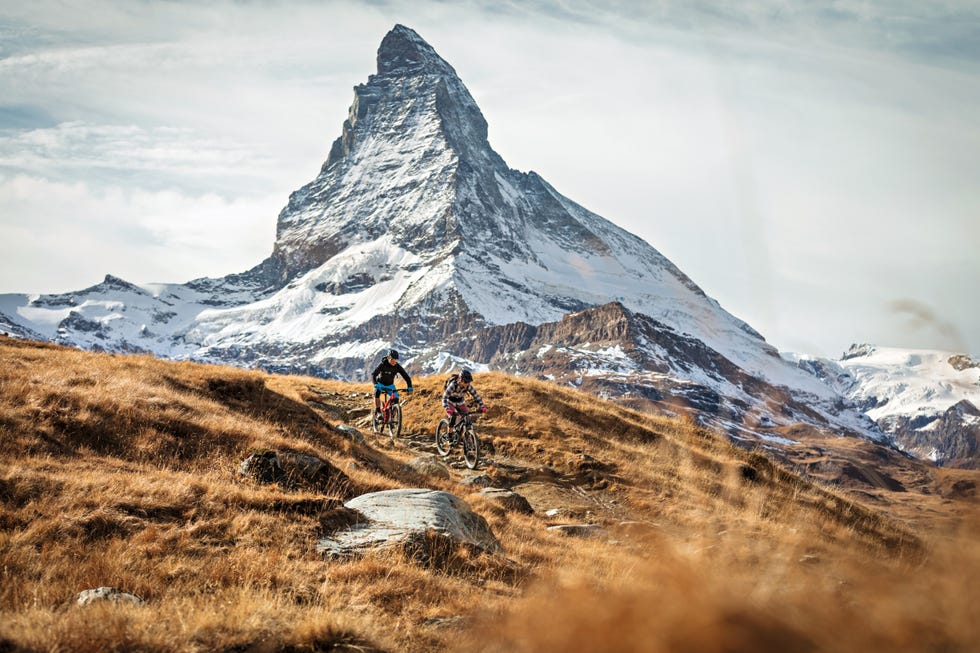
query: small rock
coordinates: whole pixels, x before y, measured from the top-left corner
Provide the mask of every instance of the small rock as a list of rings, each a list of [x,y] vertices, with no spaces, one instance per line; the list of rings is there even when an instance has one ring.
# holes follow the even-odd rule
[[[403,467],[405,470],[432,477],[448,479],[451,477],[449,468],[437,458],[433,456],[421,456],[408,461]]]
[[[357,429],[345,424],[340,424],[335,426],[335,430],[343,435],[348,439],[358,444],[365,444],[366,440],[363,434]]]
[[[329,491],[347,492],[351,485],[350,480],[346,475],[329,462],[313,456],[289,452],[263,451],[248,455],[239,465],[239,473],[262,483],[275,483],[285,488],[292,489],[301,488],[319,491]]]
[[[432,617],[425,620],[424,625],[439,629],[446,628],[461,628],[467,626],[472,620],[471,618],[464,615],[456,615],[458,616],[446,617]]]
[[[261,483],[275,483],[283,479],[284,475],[279,463],[277,454],[273,451],[265,451],[249,454],[239,465],[238,470],[239,474],[253,479]]]
[[[98,588],[85,590],[79,593],[77,601],[78,605],[82,606],[90,604],[94,602],[104,600],[116,603],[128,603],[138,605],[142,605],[146,602],[139,597],[108,586],[103,586]]]
[[[464,475],[459,481],[460,484],[468,486],[484,487],[485,488],[490,487],[493,483],[492,479],[484,474],[470,474],[468,475]]]
[[[547,530],[560,533],[567,536],[579,537],[586,538],[599,536],[603,533],[603,529],[599,526],[595,524],[567,524],[563,525],[550,526]]]
[[[507,510],[524,514],[533,514],[534,510],[526,498],[515,492],[505,489],[488,487],[480,491],[479,494],[494,501]]]

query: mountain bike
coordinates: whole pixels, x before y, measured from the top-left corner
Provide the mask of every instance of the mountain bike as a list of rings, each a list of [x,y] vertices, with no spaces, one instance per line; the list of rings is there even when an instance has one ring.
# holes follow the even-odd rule
[[[380,434],[386,430],[392,439],[399,437],[402,426],[402,406],[408,403],[410,398],[401,403],[399,396],[398,390],[391,386],[391,390],[386,387],[382,390],[383,396],[381,403],[380,411],[375,414],[373,420],[373,429],[375,433]]]
[[[475,469],[479,462],[479,440],[474,430],[473,425],[480,413],[471,411],[462,416],[457,418],[456,424],[450,428],[450,420],[446,417],[438,423],[435,435],[435,444],[440,455],[444,457],[448,456],[454,446],[458,444],[462,445],[463,455],[466,466],[470,469]]]

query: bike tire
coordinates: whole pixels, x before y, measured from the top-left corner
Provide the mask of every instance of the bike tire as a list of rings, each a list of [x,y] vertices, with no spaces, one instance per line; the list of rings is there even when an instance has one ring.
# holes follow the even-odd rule
[[[464,460],[466,465],[469,469],[475,469],[479,462],[479,441],[475,432],[472,426],[465,427],[462,437],[462,444]]]
[[[402,412],[400,404],[396,404],[392,406],[391,405],[388,417],[387,429],[390,437],[394,439],[399,437],[402,425]]]
[[[437,450],[441,456],[445,457],[450,453],[452,446],[452,434],[447,419],[442,419],[437,426],[435,434],[435,442]]]

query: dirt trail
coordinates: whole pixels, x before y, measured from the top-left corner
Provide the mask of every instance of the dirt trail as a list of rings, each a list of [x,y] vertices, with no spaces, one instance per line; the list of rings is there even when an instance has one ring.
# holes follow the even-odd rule
[[[409,457],[434,456],[449,468],[452,481],[474,488],[493,487],[511,490],[524,497],[536,512],[554,524],[581,523],[599,523],[608,524],[631,520],[633,516],[621,506],[615,494],[607,489],[611,480],[617,480],[609,466],[584,453],[574,470],[563,472],[533,460],[498,452],[498,441],[503,439],[495,436],[493,427],[475,426],[480,442],[480,459],[476,470],[467,469],[458,446],[446,457],[439,456],[434,441],[434,430],[429,432],[404,432],[395,440],[386,434],[375,433],[371,427],[372,398],[369,393],[341,393],[311,389],[321,400],[307,403],[319,413],[340,418],[347,424],[361,430],[369,447],[383,451],[408,450]],[[408,402],[405,406],[406,411],[417,407]]]

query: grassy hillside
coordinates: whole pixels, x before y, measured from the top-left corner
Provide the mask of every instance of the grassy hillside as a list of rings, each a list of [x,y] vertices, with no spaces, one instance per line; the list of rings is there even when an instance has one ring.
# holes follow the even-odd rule
[[[976,523],[956,516],[976,513],[974,499],[921,498],[937,520],[900,521],[796,476],[685,422],[653,418],[566,388],[502,375],[479,375],[476,383],[492,409],[478,427],[489,449],[479,473],[528,497],[535,514],[514,513],[476,494],[455,466],[449,479],[421,475],[409,468],[438,418],[442,378],[418,378],[416,395],[405,407],[407,437],[395,442],[368,433],[366,444],[356,444],[334,430],[339,423],[358,425],[370,404],[369,387],[133,356],[97,354],[0,338],[0,650],[144,651],[457,650],[514,651],[709,651],[974,650],[980,635],[980,611],[974,597],[980,563]],[[393,550],[350,560],[325,560],[314,551],[317,537],[331,528],[341,502],[366,491],[424,486],[460,495],[487,519],[505,550],[503,557],[459,552],[448,566],[422,565]],[[314,489],[260,484],[237,475],[238,461],[261,449],[315,455],[337,468],[336,482]],[[78,591],[109,585],[145,598],[144,605],[75,605]],[[592,523],[602,528],[600,537],[572,538],[546,529],[559,523]]]

